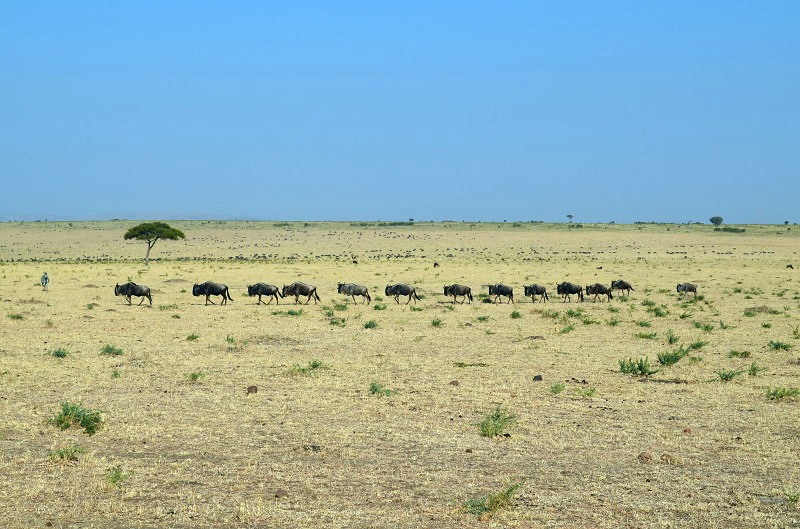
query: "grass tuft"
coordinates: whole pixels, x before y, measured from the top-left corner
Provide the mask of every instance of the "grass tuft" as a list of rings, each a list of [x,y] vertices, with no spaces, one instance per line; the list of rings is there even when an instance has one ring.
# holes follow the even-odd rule
[[[522,315],[520,312],[515,310],[511,314],[511,318],[514,319],[518,319],[522,317]]]
[[[88,409],[84,408],[81,403],[73,403],[66,401],[61,404],[61,411],[48,421],[63,430],[68,428],[73,425],[80,425],[88,435],[93,435],[101,427],[103,422],[100,411]]]
[[[494,411],[485,417],[481,422],[477,424],[481,436],[488,437],[493,437],[503,435],[507,430],[516,424],[516,418],[499,407],[497,407]]]
[[[437,317],[436,317],[432,319],[431,325],[434,327],[440,327],[443,323],[441,319]]]
[[[196,341],[199,337],[200,336],[195,333],[193,333],[187,336],[187,341]]]
[[[327,365],[322,362],[318,360],[312,360],[309,365],[305,367],[298,364],[293,365],[289,370],[288,373],[291,376],[301,375],[308,376],[312,375],[320,371],[330,369]]]
[[[636,360],[631,358],[619,360],[620,372],[634,376],[648,376],[656,373],[659,371],[651,368],[648,357],[644,357]]]
[[[55,461],[70,462],[78,460],[78,455],[84,452],[86,450],[78,445],[69,445],[60,449],[51,451],[49,454],[50,459]]]
[[[106,469],[105,476],[108,483],[114,486],[119,487],[125,482],[129,480],[131,476],[131,474],[127,472],[124,472],[121,466],[117,465],[117,466]]]
[[[196,371],[198,372],[193,372],[188,374],[187,377],[190,382],[197,382],[201,379],[205,377],[205,373],[201,371]]]
[[[373,329],[378,327],[378,323],[374,320],[369,320],[362,325],[366,329]]]
[[[779,400],[787,398],[794,399],[800,397],[800,389],[796,388],[784,388],[768,388],[766,391],[766,398],[769,400]]]
[[[509,486],[499,491],[477,499],[471,499],[464,503],[463,507],[465,512],[476,515],[491,515],[504,508],[510,506],[513,497],[525,481],[520,481]]]
[[[563,392],[566,387],[564,383],[559,382],[552,385],[551,384],[550,391],[555,395],[556,395],[562,392]]]
[[[780,350],[788,350],[792,348],[792,345],[784,342],[776,341],[771,340],[768,344],[768,346],[772,349],[777,351]]]
[[[124,355],[124,351],[121,349],[114,346],[110,344],[107,344],[101,349],[100,354],[102,355],[115,356],[119,356]]]
[[[377,382],[372,382],[369,389],[371,395],[376,395],[380,397],[388,397],[396,395],[399,391],[385,388],[386,387]]]
[[[66,358],[70,353],[66,349],[62,348],[58,348],[50,352],[51,355],[57,358]]]

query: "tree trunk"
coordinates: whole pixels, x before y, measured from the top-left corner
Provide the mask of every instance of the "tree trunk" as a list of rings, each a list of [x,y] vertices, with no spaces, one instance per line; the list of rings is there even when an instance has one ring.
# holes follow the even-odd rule
[[[146,255],[145,262],[145,266],[149,266],[149,257],[150,251],[154,245],[156,241],[147,241],[148,245]]]

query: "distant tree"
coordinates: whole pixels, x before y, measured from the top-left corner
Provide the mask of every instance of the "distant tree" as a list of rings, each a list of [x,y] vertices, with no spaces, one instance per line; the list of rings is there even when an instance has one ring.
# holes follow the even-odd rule
[[[147,242],[147,250],[145,260],[145,265],[149,267],[149,257],[150,251],[159,239],[172,240],[185,239],[184,233],[171,227],[167,224],[163,222],[150,222],[140,224],[129,229],[124,236],[125,240],[133,239]]]
[[[719,216],[715,216],[710,218],[710,222],[715,226],[718,226],[722,224],[723,222],[723,218]]]
[[[410,222],[414,222],[414,219],[413,218],[409,218],[408,221]]]
[[[783,223],[786,225],[790,224],[789,223],[789,221],[787,220]]]
[[[572,214],[569,214],[565,216],[569,219],[569,222],[572,222],[573,216]]]

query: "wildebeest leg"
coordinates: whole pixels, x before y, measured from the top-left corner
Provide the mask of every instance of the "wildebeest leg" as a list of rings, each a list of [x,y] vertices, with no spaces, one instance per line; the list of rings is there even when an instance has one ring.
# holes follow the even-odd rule
[[[132,306],[131,300],[131,296],[127,295],[129,296],[126,296],[126,299],[130,306],[131,304]]]
[[[208,293],[206,296],[206,305],[210,302],[215,305],[215,301],[214,303],[211,299],[210,301],[210,296]]]
[[[141,306],[141,305],[143,302],[145,298],[146,297],[142,297],[140,303],[136,306]]]
[[[409,295],[408,298],[406,305],[408,305],[410,302],[412,298],[412,295]],[[398,303],[399,305],[399,300]]]

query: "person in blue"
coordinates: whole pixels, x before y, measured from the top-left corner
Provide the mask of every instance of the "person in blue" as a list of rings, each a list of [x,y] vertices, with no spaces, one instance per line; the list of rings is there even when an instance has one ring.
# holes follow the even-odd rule
[[[41,284],[43,288],[43,290],[47,290],[48,289],[49,279],[47,272],[45,272],[41,277]]]

